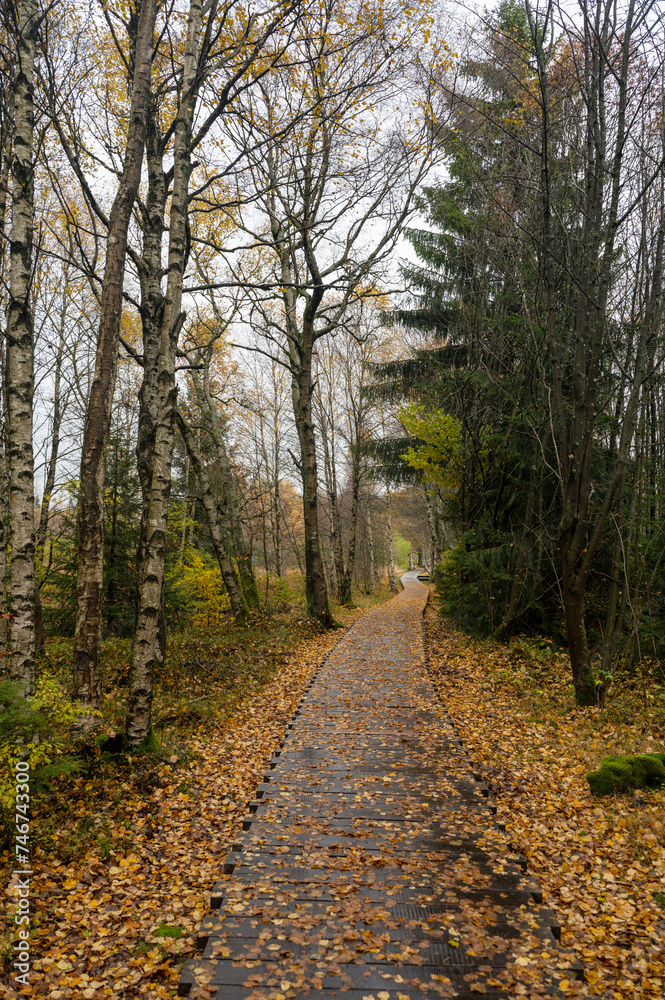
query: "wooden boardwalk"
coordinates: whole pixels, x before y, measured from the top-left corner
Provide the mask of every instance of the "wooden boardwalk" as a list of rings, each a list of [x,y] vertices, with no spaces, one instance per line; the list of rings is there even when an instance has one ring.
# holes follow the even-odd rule
[[[581,974],[573,959],[557,946],[558,929],[551,911],[542,906],[541,894],[525,872],[524,859],[510,852],[507,836],[494,821],[486,790],[479,784],[426,671],[421,619],[428,592],[413,572],[402,578],[405,588],[395,599],[363,616],[330,655],[310,685],[244,823],[245,832],[229,855],[198,937],[204,954],[183,967],[179,995],[220,1000],[291,1000],[307,995],[355,1000],[407,1000],[428,995],[471,997],[562,996],[558,984]]]

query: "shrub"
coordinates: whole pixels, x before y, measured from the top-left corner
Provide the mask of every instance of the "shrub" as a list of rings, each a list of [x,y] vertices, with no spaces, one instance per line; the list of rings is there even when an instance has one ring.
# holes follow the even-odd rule
[[[71,755],[64,754],[71,726],[82,707],[72,702],[57,680],[46,673],[39,680],[35,694],[25,699],[19,685],[7,680],[0,682],[0,808],[6,815],[13,810],[16,766],[19,760],[28,761],[31,784],[37,788],[42,787],[57,775],[73,773],[82,769],[83,763]]]
[[[439,591],[443,599],[442,613],[454,616],[463,628],[475,634],[490,635],[501,621],[506,604],[509,587],[512,580],[512,549],[503,536],[489,532],[466,532],[459,540],[457,545],[446,555],[437,569],[435,579]]]
[[[229,620],[230,604],[216,560],[207,553],[196,550],[189,550],[185,564],[181,567],[174,568],[170,581],[170,589],[174,592],[170,595],[172,603],[175,593],[180,606],[181,626],[199,631],[208,632],[217,629]],[[171,620],[167,611],[167,620]]]

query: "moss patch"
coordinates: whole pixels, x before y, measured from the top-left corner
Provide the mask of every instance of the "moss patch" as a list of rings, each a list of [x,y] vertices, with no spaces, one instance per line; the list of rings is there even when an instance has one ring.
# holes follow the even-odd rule
[[[644,754],[642,755],[622,755],[610,756],[603,759],[599,768],[586,774],[592,794],[599,796],[625,792],[635,788],[655,788],[665,785],[665,754]]]

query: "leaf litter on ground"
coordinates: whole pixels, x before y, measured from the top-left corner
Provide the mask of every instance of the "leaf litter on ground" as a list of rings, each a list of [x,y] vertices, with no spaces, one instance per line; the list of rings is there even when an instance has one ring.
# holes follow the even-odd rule
[[[515,648],[470,642],[429,609],[426,624],[431,666],[462,739],[488,782],[516,849],[522,851],[562,926],[562,944],[576,951],[585,966],[587,983],[565,980],[562,989],[570,995],[646,999],[663,996],[664,875],[663,858],[663,793],[642,793],[632,798],[594,800],[589,793],[584,774],[607,754],[624,751],[643,752],[662,747],[662,731],[649,718],[630,726],[614,713],[573,708],[562,661],[547,659],[547,677],[530,678],[515,662]],[[60,998],[166,998],[174,995],[182,962],[195,952],[195,933],[208,906],[209,892],[239,828],[245,808],[311,675],[340,634],[310,637],[282,662],[270,682],[241,704],[221,723],[190,727],[185,745],[146,771],[139,759],[119,771],[101,827],[107,836],[81,842],[84,848],[43,851],[34,883],[33,972],[29,991],[13,992],[6,977],[8,998],[24,995]],[[68,780],[70,823],[61,829],[62,839],[72,839],[91,820],[85,779]]]
[[[665,996],[665,791],[640,790],[632,795],[593,798],[585,777],[608,754],[662,751],[665,747],[663,717],[653,710],[640,711],[638,699],[613,702],[605,709],[574,707],[566,655],[532,656],[526,643],[506,645],[470,640],[430,605],[425,615],[430,666],[446,706],[475,765],[490,788],[497,805],[497,819],[505,824],[514,848],[527,856],[528,871],[543,888],[543,901],[553,909],[562,927],[561,945],[575,950],[584,967],[586,982],[567,982],[559,987],[570,996],[604,997],[608,1000],[654,1000]]]
[[[8,904],[3,949],[6,967],[0,980],[7,1000],[23,996],[47,997],[51,1000],[164,1000],[175,995],[182,962],[196,951],[195,933],[209,905],[209,896],[254,791],[307,684],[330,649],[338,642],[343,632],[316,633],[308,625],[289,633],[294,645],[275,660],[266,683],[250,686],[250,697],[240,697],[220,719],[210,712],[201,718],[180,712],[187,729],[176,729],[172,754],[121,758],[104,767],[101,784],[84,777],[59,779],[50,798],[40,801],[32,817],[33,831],[49,827],[46,847],[37,847],[31,891],[31,986],[17,988],[10,977],[15,887],[11,874],[12,857],[6,850],[1,859]],[[363,610],[341,610],[338,615],[343,625],[352,625]],[[55,802],[59,807],[55,824],[48,810]],[[215,701],[212,681],[208,700]]]

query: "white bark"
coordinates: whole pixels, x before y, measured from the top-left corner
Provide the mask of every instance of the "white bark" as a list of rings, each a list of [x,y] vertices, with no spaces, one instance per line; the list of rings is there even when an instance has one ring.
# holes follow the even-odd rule
[[[31,287],[34,179],[33,158],[34,107],[33,78],[36,39],[39,21],[37,0],[22,0],[20,14],[16,72],[13,92],[15,113],[14,126],[12,173],[12,220],[9,303],[7,329],[7,379],[9,423],[11,561],[11,678],[20,683],[26,693],[32,690],[35,680],[35,569],[34,470],[32,431],[34,370],[33,320],[31,308]]]
[[[175,378],[175,361],[181,318],[189,181],[191,170],[190,145],[196,93],[195,86],[202,18],[201,0],[193,0],[190,4],[182,83],[182,100],[175,126],[173,180],[170,216],[168,274],[158,364],[159,417],[156,425],[150,500],[139,585],[139,611],[134,641],[125,737],[131,747],[151,738],[151,711],[155,668],[161,664],[162,652],[159,637],[159,625],[163,590],[168,506],[171,487],[171,471],[176,418],[177,388]]]

